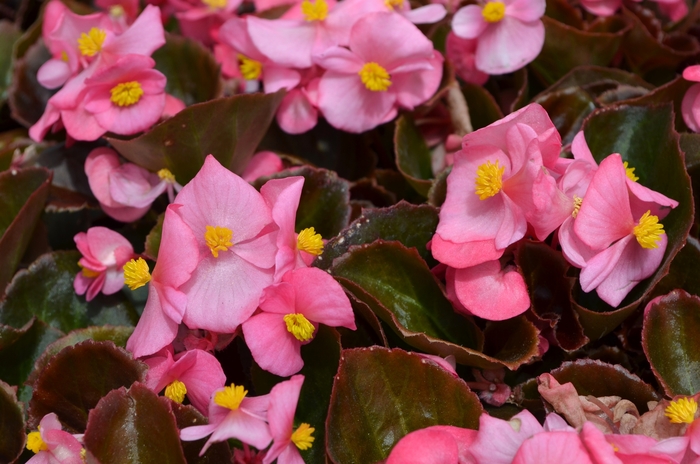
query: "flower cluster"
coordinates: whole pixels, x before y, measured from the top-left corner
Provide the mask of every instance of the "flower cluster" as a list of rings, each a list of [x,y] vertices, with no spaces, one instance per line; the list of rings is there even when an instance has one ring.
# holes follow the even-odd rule
[[[453,169],[447,180],[447,196],[440,212],[440,220],[431,245],[434,257],[448,266],[446,273],[448,294],[460,311],[492,320],[508,319],[529,309],[530,301],[523,277],[510,262],[509,247],[530,233],[542,241],[558,228],[558,237],[564,255],[570,264],[581,269],[580,283],[584,292],[596,290],[600,298],[616,307],[637,283],[653,274],[661,262],[666,248],[667,240],[660,222],[679,203],[639,184],[633,168],[626,165],[619,154],[611,154],[598,166],[586,145],[583,133],[579,133],[572,146],[574,159],[560,158],[561,144],[559,135],[544,109],[536,104],[532,104],[491,125],[464,137],[461,150],[455,154]]]

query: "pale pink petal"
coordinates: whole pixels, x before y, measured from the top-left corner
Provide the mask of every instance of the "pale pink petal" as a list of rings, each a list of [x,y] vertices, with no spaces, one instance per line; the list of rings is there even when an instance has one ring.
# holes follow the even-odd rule
[[[133,207],[125,206],[113,207],[100,203],[102,210],[109,216],[118,221],[126,223],[134,222],[144,216],[150,208],[150,206],[146,207]]]
[[[437,234],[432,237],[432,254],[435,259],[454,268],[464,268],[477,265],[487,261],[498,259],[503,255],[504,250],[495,248],[495,243],[493,239],[479,240],[464,242],[454,242],[444,239]]]
[[[569,263],[579,268],[583,268],[589,259],[595,256],[596,252],[580,240],[574,231],[574,226],[575,218],[570,216],[561,225],[558,232],[558,238],[562,249],[562,253]]]
[[[110,172],[109,179],[109,188],[111,197],[120,204],[136,207],[149,207],[158,196],[164,192],[166,188],[166,184],[160,181],[157,175],[153,174],[137,165],[130,163],[126,163]]]
[[[535,234],[539,240],[543,241],[567,219],[570,218],[573,210],[573,204],[570,198],[566,195],[557,187],[555,179],[544,169],[540,169],[537,177],[532,185],[532,196],[535,209],[527,212],[526,216],[528,223],[532,225],[535,230]]]
[[[179,323],[167,316],[162,309],[163,304],[159,290],[159,284],[152,282],[149,287],[149,293],[146,305],[138,323],[128,341],[126,346],[127,350],[131,351],[136,358],[153,354],[171,343],[177,335]]]
[[[492,417],[484,413],[480,417],[479,433],[474,441],[470,450],[477,463],[502,464],[510,464],[518,450],[523,442],[534,435],[542,433],[543,429],[535,417],[529,411],[525,410],[514,416],[508,421]]]
[[[69,78],[71,74],[71,71],[68,65],[65,61],[58,59],[50,59],[40,67],[37,73],[37,79],[41,85],[49,89],[54,89],[63,85]]]
[[[347,49],[342,47],[332,47],[319,54],[314,56],[314,62],[323,68],[330,71],[334,71],[338,73],[351,74],[355,74],[359,72],[365,63],[358,55]]]
[[[489,320],[505,320],[516,316],[527,310],[530,306],[530,300],[526,285],[522,276],[515,268],[507,267],[502,271],[500,261],[489,261],[482,264],[462,269],[457,269],[455,273],[455,291],[460,302],[474,315]]]
[[[326,272],[317,268],[310,267],[308,268],[300,268],[289,272],[282,277],[283,281],[291,284],[295,291],[295,312],[302,314],[311,321],[334,327],[342,326],[351,329],[356,329],[352,308],[348,298],[339,283]]]
[[[295,228],[296,214],[304,183],[304,178],[299,176],[294,176],[286,178],[269,180],[259,191],[272,211],[272,218],[279,229],[276,240],[278,251],[275,261],[275,280],[277,280],[289,270],[293,269],[296,261],[296,241]]]
[[[399,72],[395,70],[391,77],[392,81],[392,85],[389,90],[396,94],[397,103],[404,108],[410,110],[426,101],[435,93],[439,86],[442,78],[442,70],[443,58],[439,52],[435,51],[433,57],[427,62],[433,67],[431,69],[407,71]]]
[[[85,110],[83,106],[80,105],[73,109],[65,109],[61,111],[61,118],[67,133],[76,140],[83,141],[94,141],[101,137],[107,130],[98,124],[93,114]]]
[[[572,464],[593,464],[586,450],[578,436],[575,432],[546,432],[534,436],[524,442],[513,459],[513,464],[558,464],[564,462]]]
[[[304,364],[300,354],[301,343],[288,331],[282,315],[263,312],[252,317],[243,323],[242,328],[246,343],[256,363],[263,369],[276,375],[285,377],[299,372]]]
[[[131,135],[144,131],[154,125],[159,119],[165,107],[165,93],[161,93],[156,95],[143,95],[140,99],[138,103],[124,107],[120,107],[116,105],[112,105],[109,110],[95,114],[94,116],[98,123],[108,131],[118,134],[125,135]]]
[[[603,17],[608,16],[612,16],[620,7],[622,3],[622,0],[582,0],[581,3],[584,8],[589,12]]]
[[[286,94],[281,103],[276,114],[276,119],[279,126],[286,132],[292,134],[300,134],[308,131],[316,126],[318,118],[318,111],[312,104],[304,92],[298,89],[293,89]]]
[[[119,247],[123,247],[129,250],[133,254],[133,248],[128,240],[118,233],[104,227],[91,227],[87,232],[87,241],[90,248],[91,256],[107,266],[116,264],[115,252]]]
[[[46,106],[44,112],[38,121],[29,128],[29,137],[36,142],[41,142],[48,132],[60,118],[61,112],[49,101]]]
[[[459,37],[467,39],[477,39],[486,29],[488,24],[483,18],[482,11],[482,7],[475,5],[467,5],[456,12],[453,18],[452,25],[453,32]]]
[[[436,4],[429,4],[402,13],[405,18],[415,24],[430,24],[435,23],[441,20],[446,16],[447,12],[444,5]]]
[[[682,102],[681,111],[684,121],[689,128],[694,132],[700,132],[700,84],[695,84],[689,88],[684,97]]]
[[[112,207],[123,206],[116,203],[111,195],[109,177],[110,173],[121,165],[118,155],[113,149],[105,147],[100,147],[92,150],[85,161],[85,170],[91,190],[101,204]]]
[[[301,80],[301,76],[298,71],[284,67],[274,65],[273,62],[269,64],[265,65],[263,75],[263,84],[266,93],[273,93],[281,89],[289,90],[297,86]]]
[[[269,233],[275,228],[271,225],[265,230],[259,236],[249,241],[237,243],[232,251],[247,262],[263,270],[269,270],[272,276],[272,269],[275,264],[277,248],[276,243],[276,232]]]
[[[274,442],[272,446],[265,455],[262,464],[271,464],[279,455],[278,464],[287,464],[290,457],[296,463],[295,456],[286,456],[282,457],[281,454],[287,447],[296,448],[291,441],[291,437],[293,430],[294,417],[302,385],[305,377],[301,375],[297,375],[288,380],[275,385],[269,395],[270,399],[270,403],[267,416],[271,434],[273,438]],[[301,458],[298,452],[296,454],[300,460]]]
[[[160,8],[152,5],[148,5],[130,27],[124,32],[110,41],[106,41],[103,47],[103,52],[117,56],[132,54],[150,56],[156,50],[165,44],[164,30],[161,20]]]
[[[540,20],[526,23],[512,17],[505,16],[501,21],[486,28],[479,38],[476,55],[476,68],[489,74],[505,74],[518,70],[534,60],[542,49],[544,42],[544,25]]]
[[[214,392],[225,384],[226,378],[220,363],[214,356],[205,351],[196,349],[191,351],[186,352],[184,356],[177,360],[172,369],[172,373],[173,379],[179,380],[185,384],[187,389],[187,396],[192,404],[202,413],[206,415],[209,402]],[[194,358],[190,365],[186,370],[178,371],[179,363],[186,357]]]
[[[190,279],[192,273],[199,261],[198,245],[196,239],[188,227],[177,213],[182,206],[170,204],[166,210],[161,241],[157,258],[157,263],[153,273],[153,279],[167,286],[177,288]]]
[[[235,66],[236,70],[233,76],[237,76],[241,73],[238,70],[238,64],[235,52],[238,52],[249,58],[262,62],[269,61],[258,49],[252,41],[248,33],[248,26],[246,18],[233,17],[229,19],[223,24],[219,30],[219,40],[227,46],[231,47],[234,54],[231,61],[231,66]]]
[[[284,169],[284,164],[281,158],[276,153],[269,151],[262,151],[253,155],[248,164],[240,176],[247,182],[252,182],[259,178],[259,177],[266,176],[279,172]]]
[[[589,292],[596,288],[611,275],[621,258],[625,249],[628,245],[632,245],[631,241],[637,241],[631,233],[609,247],[604,249],[588,260],[580,275],[580,281],[581,287],[584,292]]]
[[[527,22],[539,20],[544,15],[546,7],[546,3],[545,0],[515,0],[511,1],[506,1],[506,7],[505,14],[516,18],[523,22]]]
[[[124,284],[124,275],[123,270],[120,266],[120,268],[110,268],[105,271],[105,278],[103,286],[101,292],[106,295],[110,295],[119,292],[123,288]]]
[[[214,431],[211,436],[209,442],[216,442],[223,441],[229,438],[234,438],[260,449],[266,448],[272,438],[271,438],[267,424],[262,420],[246,413],[239,408],[239,410],[230,412]]]
[[[248,16],[248,30],[250,37],[260,52],[279,65],[296,68],[309,68],[312,64],[312,51],[316,37],[316,27],[312,22],[289,20],[269,20]]]
[[[662,194],[646,187],[628,178],[627,177],[626,184],[630,193],[630,206],[633,217],[640,217],[649,210],[651,215],[656,215],[661,220],[667,216],[671,209],[678,206],[678,202],[669,198]]]

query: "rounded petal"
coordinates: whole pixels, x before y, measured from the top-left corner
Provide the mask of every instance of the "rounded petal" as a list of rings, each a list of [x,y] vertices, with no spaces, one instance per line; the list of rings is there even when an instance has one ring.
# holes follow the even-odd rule
[[[487,27],[479,37],[475,61],[477,69],[489,74],[504,74],[512,72],[521,68],[533,61],[539,55],[544,43],[544,26],[542,21],[523,22],[513,17],[505,16],[501,21]]]
[[[447,15],[447,11],[444,5],[436,4],[428,4],[402,13],[408,20],[415,24],[430,24],[435,23],[443,19]]]
[[[300,354],[300,343],[287,329],[282,315],[263,312],[252,317],[243,323],[242,329],[247,344],[256,363],[263,369],[276,375],[285,377],[299,372],[304,364]]]
[[[178,359],[173,366],[171,371],[173,378],[179,380],[185,384],[187,389],[187,395],[191,403],[203,414],[207,414],[208,405],[214,392],[225,385],[226,377],[219,361],[211,354],[202,350],[197,349],[185,352],[185,355]],[[179,365],[185,357],[195,358],[185,364],[189,364],[188,368],[180,372],[178,370]]]
[[[268,20],[248,15],[248,31],[251,39],[260,52],[279,65],[301,69],[310,67],[312,63],[312,51],[317,33],[315,24],[306,21],[288,20]]]
[[[437,90],[442,79],[443,63],[444,59],[439,52],[434,52],[433,57],[428,61],[433,69],[420,70],[398,73],[392,75],[392,86],[389,90],[396,94],[397,103],[403,108],[410,110],[428,100]]]
[[[428,427],[428,428],[417,430],[410,433],[405,436],[395,445],[387,459],[386,464],[457,464],[459,456],[459,448],[456,440],[452,435],[441,430],[435,430],[436,427]]]
[[[295,297],[295,312],[303,314],[311,321],[334,327],[342,326],[351,329],[356,329],[353,311],[349,300],[339,283],[326,272],[317,268],[310,267],[296,269],[285,274],[282,279],[293,286]]]
[[[683,119],[687,126],[694,132],[700,132],[700,84],[695,84],[689,88],[683,98],[681,108]],[[700,65],[696,67],[700,68]]]
[[[295,375],[290,380],[279,383],[273,387],[269,394],[270,402],[267,415],[271,433],[275,442],[282,441],[289,441],[293,428],[294,417],[304,379],[304,375]]]
[[[546,7],[546,0],[512,0],[510,1],[506,1],[506,7],[505,14],[516,18],[523,22],[535,21],[539,19],[544,15]]]
[[[100,203],[107,206],[115,207],[119,207],[123,206],[114,201],[111,195],[110,190],[109,176],[111,172],[118,168],[121,164],[118,155],[113,149],[105,147],[100,147],[92,150],[85,161],[85,172],[88,178],[88,182],[93,193]]]
[[[120,107],[116,105],[112,105],[107,111],[96,113],[94,116],[99,125],[112,133],[123,135],[132,135],[146,130],[158,122],[165,106],[165,92],[153,95],[143,95],[137,103],[126,107]]]
[[[529,411],[525,410],[514,416],[508,421],[492,417],[487,414],[481,414],[480,419],[479,432],[470,449],[472,454],[478,463],[501,464],[510,464],[524,441],[531,437],[541,433],[543,429],[535,417]]]
[[[456,12],[453,18],[452,25],[453,32],[459,37],[467,39],[476,39],[486,30],[488,23],[483,19],[482,8],[477,5],[467,5]]]
[[[297,86],[300,82],[301,76],[299,72],[295,70],[283,67],[277,66],[273,64],[265,65],[263,73],[263,80],[264,88],[266,93],[273,93],[281,89],[289,90]]]
[[[49,89],[54,89],[60,87],[69,79],[71,73],[68,63],[62,60],[50,59],[39,68],[37,75],[37,79],[41,85]]]
[[[318,111],[311,103],[303,91],[295,89],[287,93],[281,103],[276,114],[276,119],[279,126],[286,132],[290,134],[300,134],[308,131],[316,126],[318,118]]]
[[[133,353],[135,358],[149,355],[155,353],[171,343],[177,335],[179,323],[175,321],[166,315],[162,308],[165,303],[159,291],[158,284],[151,283],[149,289],[149,293],[146,305],[137,325],[134,330],[127,343],[126,348]]]

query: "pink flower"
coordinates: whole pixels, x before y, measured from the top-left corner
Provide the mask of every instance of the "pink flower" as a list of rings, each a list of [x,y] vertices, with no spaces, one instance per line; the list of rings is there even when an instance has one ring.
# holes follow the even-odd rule
[[[144,310],[126,346],[137,358],[152,354],[167,346],[175,339],[187,305],[187,297],[181,290],[181,286],[189,280],[199,261],[199,251],[195,237],[177,213],[178,205],[170,205],[166,209],[157,263],[151,275],[146,274],[141,276],[146,282],[150,281],[148,297]]]
[[[478,435],[472,444],[470,451],[478,464],[510,464],[524,441],[533,436],[542,433],[544,430],[535,417],[527,410],[523,410],[508,421],[492,417],[485,413],[480,416]]]
[[[512,464],[558,464],[564,462],[574,464],[594,464],[579,437],[575,432],[567,431],[553,431],[535,435],[523,442],[513,459]]]
[[[262,151],[253,155],[248,164],[241,175],[244,180],[251,183],[260,177],[272,175],[283,170],[284,168],[284,164],[281,158],[276,153],[269,151]]]
[[[431,42],[411,23],[399,15],[381,12],[367,15],[353,26],[349,42],[349,50],[339,47],[333,47],[317,57],[316,62],[328,71],[321,77],[318,90],[318,106],[329,123],[337,128],[351,132],[362,132],[393,119],[396,115],[399,107],[411,110],[428,99],[437,89],[442,76],[442,56],[434,50]]]
[[[278,464],[303,464],[304,461],[299,451],[311,448],[315,439],[311,434],[316,430],[307,423],[302,423],[295,431],[293,427],[295,413],[302,385],[305,377],[301,375],[295,375],[289,380],[275,385],[269,394],[270,402],[268,413],[270,431],[274,442],[263,458],[263,464],[271,464],[276,458]]]
[[[288,91],[281,102],[276,115],[276,120],[281,129],[290,134],[298,134],[306,132],[316,126],[318,118],[318,86],[320,81],[321,71],[316,65],[306,70],[301,71],[301,80],[298,86]]]
[[[145,383],[147,387],[157,393],[165,388],[165,396],[178,403],[182,403],[186,395],[194,407],[204,414],[207,414],[207,408],[211,397],[215,390],[224,386],[226,377],[218,360],[212,355],[202,350],[197,349],[180,353],[173,358],[172,347],[167,347],[150,357],[143,360],[149,367]]]
[[[453,169],[447,180],[447,197],[441,208],[439,224],[432,240],[432,253],[437,260],[455,268],[465,268],[499,259],[507,247],[524,236],[530,221],[536,229],[549,230],[551,224],[537,225],[538,215],[533,213],[544,209],[544,204],[538,207],[533,196],[533,187],[544,166],[551,169],[558,159],[561,146],[559,134],[543,108],[536,104],[531,104],[491,125],[464,136],[462,150],[456,153]]]
[[[243,324],[243,333],[247,344],[255,361],[264,369],[278,376],[289,376],[299,371],[304,364],[300,354],[301,345],[310,341],[314,338],[319,323],[334,327],[342,326],[352,329],[356,329],[352,308],[348,299],[340,285],[327,273],[317,268],[301,268],[289,272],[284,275],[281,282],[266,289],[260,304],[261,312],[253,316]]]
[[[475,63],[475,54],[478,41],[475,39],[465,39],[458,36],[453,32],[449,31],[446,41],[446,57],[454,65],[456,74],[466,82],[478,85],[482,85],[488,80],[489,75],[477,69]]]
[[[63,431],[60,423],[55,413],[49,413],[43,417],[40,423],[38,431],[30,432],[27,437],[27,448],[36,454],[26,462],[29,464],[83,464],[84,462],[81,456],[83,448],[81,444],[76,437],[67,432]]]
[[[628,185],[628,179],[620,155],[612,154],[601,163],[588,188],[575,222],[574,231],[581,241],[593,249],[598,251],[596,255],[588,260],[580,275],[581,288],[585,292],[596,290],[600,298],[612,306],[617,306],[637,283],[653,274],[661,263],[667,244],[667,238],[659,221],[664,218],[671,208],[677,206],[677,202],[635,184]]]
[[[182,320],[190,328],[197,328],[226,333],[231,333],[255,311],[264,288],[272,283],[277,249],[275,244],[276,234],[270,210],[262,196],[252,186],[220,164],[211,154],[206,159],[200,172],[183,188],[175,199],[174,205],[180,205],[174,211],[195,238],[195,242],[187,244],[186,248],[161,249],[160,254],[196,254],[199,258],[191,277],[180,289],[187,297],[187,309]]]
[[[622,0],[582,0],[581,4],[585,10],[591,13],[604,17],[613,15],[620,7],[622,3]]]
[[[477,39],[476,60],[476,68],[488,74],[505,74],[521,68],[534,60],[540,52],[544,43],[544,26],[540,18],[545,14],[545,0],[496,0],[486,2],[482,5],[468,5],[458,10],[453,19],[452,27],[455,34],[466,39]]]
[[[437,425],[414,431],[406,435],[395,445],[387,459],[386,464],[470,464],[474,462],[469,450],[471,445],[477,436],[478,431],[451,426]]]
[[[342,3],[347,3],[348,10],[353,11],[358,18],[373,12],[389,12],[399,14],[403,16],[414,24],[430,24],[435,23],[443,19],[447,13],[445,6],[440,4],[431,4],[420,6],[412,10],[409,0],[347,0]]]
[[[682,101],[681,112],[686,125],[694,132],[700,132],[700,84],[695,84],[688,89]],[[686,68],[683,72],[683,77],[687,80],[696,82],[700,82],[700,65],[694,65]]]
[[[183,428],[180,432],[180,438],[184,441],[193,441],[198,440],[206,436],[211,435],[201,451],[200,456],[204,454],[211,444],[233,438],[259,449],[265,448],[272,439],[266,420],[271,395],[265,395],[257,397],[247,397],[248,392],[244,387],[231,384],[231,386],[220,388],[214,394],[209,405],[209,424]]]
[[[80,232],[74,238],[78,249],[83,255],[78,263],[83,270],[75,276],[74,287],[77,294],[81,295],[86,294],[87,301],[91,301],[100,292],[106,295],[113,294],[121,290],[124,285],[123,265],[135,255],[132,246],[123,236],[105,227],[91,227],[86,233]]]
[[[115,151],[105,146],[92,150],[85,162],[85,170],[91,190],[100,203],[103,210],[111,217],[123,222],[132,222],[142,217],[149,210],[151,203],[166,190],[172,202],[174,196],[173,191],[181,188],[170,171],[163,169],[158,174],[152,173],[132,163],[121,164]]]

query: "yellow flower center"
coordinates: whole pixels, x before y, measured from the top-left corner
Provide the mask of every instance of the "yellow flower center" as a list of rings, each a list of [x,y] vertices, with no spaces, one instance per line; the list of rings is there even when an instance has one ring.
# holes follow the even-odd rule
[[[291,434],[291,441],[301,450],[306,450],[312,447],[312,443],[313,443],[315,439],[312,435],[316,428],[310,426],[308,423],[303,423]]]
[[[87,452],[86,448],[81,448],[80,455],[82,461],[85,462],[86,462],[86,458]]]
[[[41,436],[40,431],[33,431],[27,435],[27,441],[26,448],[35,453],[39,453],[40,451],[44,451],[48,450],[48,446],[43,440]]]
[[[665,410],[665,415],[669,418],[671,423],[686,423],[690,424],[694,421],[698,406],[697,402],[692,398],[684,397],[670,403],[668,407]]]
[[[100,52],[106,36],[106,30],[92,27],[87,34],[83,32],[78,39],[78,46],[79,50],[82,55],[91,57]]]
[[[375,91],[386,91],[392,84],[389,73],[381,66],[375,62],[367,62],[358,73],[361,78],[361,80],[368,90]]]
[[[222,9],[226,6],[227,2],[227,0],[202,0],[203,3],[214,9]]]
[[[634,227],[633,232],[641,246],[648,249],[654,249],[658,247],[658,243],[660,240],[660,236],[665,233],[663,229],[663,225],[658,222],[658,217],[654,215],[650,215],[650,211],[647,211],[639,220],[638,224]]]
[[[238,57],[239,63],[239,69],[244,79],[249,80],[257,80],[262,73],[262,63],[258,61],[249,58],[239,53]]]
[[[100,273],[96,271],[94,271],[90,269],[85,268],[82,264],[78,263],[78,264],[81,268],[82,271],[81,271],[84,276],[88,278],[94,278],[100,275]]]
[[[288,331],[299,341],[304,342],[312,339],[315,328],[305,317],[304,315],[296,313],[284,315],[284,319]]]
[[[321,235],[316,233],[314,227],[310,227],[302,230],[297,237],[297,248],[313,255],[317,256],[322,254],[324,246]]]
[[[385,0],[385,4],[390,10],[394,10],[397,9],[403,5],[404,0]]]
[[[623,164],[624,168],[625,168],[627,177],[631,180],[635,182],[639,180],[639,178],[634,174],[635,168],[631,167],[628,166],[628,162],[626,160]]]
[[[172,172],[165,168],[158,170],[157,174],[161,180],[163,180],[169,183],[175,183],[176,179]]]
[[[233,410],[237,410],[248,392],[243,386],[237,386],[234,384],[228,387],[224,387],[224,390],[217,392],[214,396],[214,402],[219,406]]]
[[[115,18],[119,18],[125,15],[125,11],[123,7],[120,5],[114,5],[109,8],[109,15]]]
[[[124,107],[136,104],[140,99],[144,93],[140,83],[136,81],[129,81],[131,82],[120,83],[111,89],[111,101],[119,107]]]
[[[306,21],[321,21],[326,19],[328,12],[328,6],[326,0],[317,0],[312,3],[308,0],[304,0],[301,5],[301,9]]]
[[[69,60],[69,58],[65,50],[61,52],[61,60],[65,62],[68,62]]]
[[[479,166],[476,172],[477,176],[475,182],[475,193],[479,196],[480,200],[484,200],[493,196],[500,192],[502,188],[502,177],[505,170],[505,166],[499,168],[499,160],[496,160],[496,164],[493,164],[489,161]]]
[[[184,399],[187,392],[187,389],[184,383],[178,380],[173,381],[173,382],[166,386],[165,390],[164,395],[170,399],[178,403],[183,403]]]
[[[482,16],[486,22],[495,23],[501,21],[505,15],[505,4],[500,1],[489,1],[482,10]]]
[[[124,282],[132,291],[147,284],[151,279],[148,265],[143,258],[139,257],[138,260],[132,259],[123,266],[124,274]]]
[[[220,227],[206,226],[206,230],[204,238],[207,245],[210,249],[212,254],[215,258],[218,258],[218,251],[228,251],[228,248],[233,246],[232,239],[232,230],[225,227]]]
[[[574,203],[574,208],[571,215],[574,218],[576,218],[578,214],[579,213],[583,198],[580,197],[576,195],[575,194],[573,199]]]

